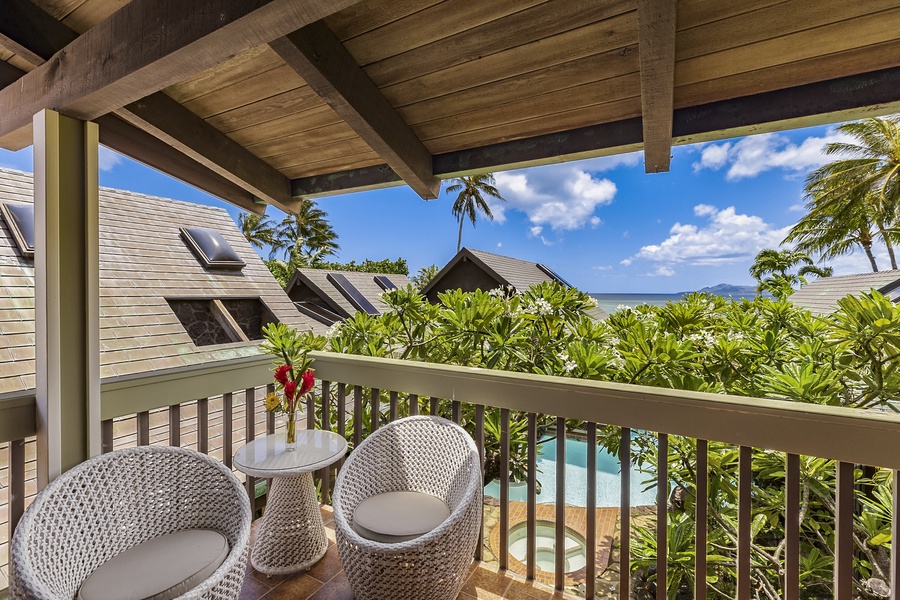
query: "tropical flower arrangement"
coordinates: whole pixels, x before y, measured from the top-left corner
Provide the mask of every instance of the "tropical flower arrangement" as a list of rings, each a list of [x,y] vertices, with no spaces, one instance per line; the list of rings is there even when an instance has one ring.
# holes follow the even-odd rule
[[[274,381],[276,386],[275,391],[268,393],[265,398],[265,406],[268,411],[285,413],[287,417],[286,451],[296,450],[296,417],[298,412],[302,411],[302,398],[314,389],[314,371],[310,367],[313,361],[307,354],[297,331],[280,323],[272,323],[262,329],[266,341],[260,346],[263,351],[275,357]]]

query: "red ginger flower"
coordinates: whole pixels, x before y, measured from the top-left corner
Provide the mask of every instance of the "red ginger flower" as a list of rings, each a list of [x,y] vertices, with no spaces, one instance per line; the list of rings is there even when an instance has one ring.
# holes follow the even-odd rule
[[[302,381],[302,385],[300,390],[299,395],[302,396],[306,394],[313,389],[314,383],[314,373],[312,369],[309,369],[303,373],[301,377]]]
[[[291,369],[291,365],[282,365],[276,369],[274,376],[275,381],[283,385],[287,385],[288,381],[288,375]]]
[[[289,401],[292,401],[294,398],[296,390],[298,383],[297,381],[288,381],[284,386],[284,391],[285,395]]]

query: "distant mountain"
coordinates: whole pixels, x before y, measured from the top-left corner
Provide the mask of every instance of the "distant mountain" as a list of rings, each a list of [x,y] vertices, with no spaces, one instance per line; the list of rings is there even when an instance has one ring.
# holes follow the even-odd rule
[[[719,295],[728,294],[753,294],[757,292],[755,286],[735,285],[723,283],[713,286],[705,287],[696,291],[703,293],[711,293]],[[684,294],[690,292],[681,292]]]

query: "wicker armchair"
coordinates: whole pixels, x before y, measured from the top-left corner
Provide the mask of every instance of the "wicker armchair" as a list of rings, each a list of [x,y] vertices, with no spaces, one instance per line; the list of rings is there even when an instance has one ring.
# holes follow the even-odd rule
[[[373,433],[352,452],[340,473],[335,486],[333,502],[336,539],[340,558],[357,600],[385,600],[403,598],[422,600],[454,600],[465,582],[477,542],[482,515],[482,469],[478,451],[471,437],[459,425],[438,417],[418,416],[392,422]],[[365,499],[378,494],[399,491],[423,492],[441,498],[450,509],[450,516],[436,528],[418,538],[398,543],[382,543],[363,538],[353,529],[352,522],[355,508]]]
[[[72,599],[88,576],[99,566],[120,553],[152,538],[186,529],[206,529],[220,532],[228,541],[229,549],[224,561],[209,578],[182,595],[178,599],[238,599],[245,573],[252,516],[246,492],[232,472],[218,461],[193,451],[171,447],[139,447],[108,453],[89,460],[64,473],[43,490],[26,511],[17,527],[11,544],[9,593],[11,599]]]

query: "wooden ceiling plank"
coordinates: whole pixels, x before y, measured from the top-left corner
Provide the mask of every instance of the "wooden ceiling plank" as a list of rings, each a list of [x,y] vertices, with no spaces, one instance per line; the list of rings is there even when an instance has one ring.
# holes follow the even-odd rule
[[[0,92],[0,137],[27,126],[34,114],[47,107],[53,107],[68,115],[89,120],[112,111],[214,66],[255,45],[268,42],[353,4],[359,0],[308,0],[301,3],[290,0],[193,0],[133,0],[106,20],[84,33],[46,63],[20,79],[20,85],[9,86]],[[158,35],[164,29],[168,35]]]
[[[719,140],[737,136],[888,114],[900,111],[900,66],[892,68],[675,110],[672,131],[674,144],[685,144]],[[641,118],[629,119],[475,148],[434,155],[434,172],[440,177],[511,169],[619,153],[639,149],[642,138]],[[311,174],[292,181],[293,195],[312,197],[338,194],[398,184],[399,178],[386,164],[352,171]]]
[[[300,203],[290,196],[290,180],[160,91],[116,111],[123,120],[164,141],[181,153],[199,163],[230,182],[285,211],[298,208]],[[7,0],[0,9],[0,24],[19,19],[27,25],[13,29],[16,44],[31,53],[33,66],[39,66],[78,37],[76,33],[27,0]]]
[[[157,92],[117,110],[115,114],[125,121],[163,141],[180,152],[206,167],[220,176],[245,189],[266,202],[286,212],[297,212],[300,202],[290,196],[290,180],[265,162],[162,92]]]
[[[0,88],[6,87],[14,82],[24,75],[24,71],[21,70],[7,62],[0,62]]]
[[[306,131],[343,122],[328,105],[323,104],[312,109],[291,114],[251,127],[241,129],[228,133],[230,137],[258,156],[264,157],[265,152],[261,150],[271,143],[281,143],[285,139],[294,137]]]
[[[638,12],[640,72],[645,171],[649,173],[668,172],[670,167],[672,138],[672,118],[674,106],[675,41],[677,28],[676,15],[677,3],[673,0],[637,0]]]
[[[367,0],[342,11],[325,18],[326,25],[343,41],[363,34],[425,9],[444,0]]]
[[[280,62],[274,52],[266,45],[261,45],[249,49],[218,65],[170,86],[164,90],[168,95],[179,102],[184,103],[223,87],[229,86],[277,67]]]
[[[343,120],[405,180],[410,187],[424,199],[436,199],[440,190],[440,182],[432,173],[432,157],[425,147],[325,24],[318,21],[274,42],[270,44],[281,56],[332,108]]]
[[[208,119],[222,113],[251,104],[257,101],[295,89],[304,88],[311,92],[305,84],[289,66],[282,63],[280,59],[276,58],[279,64],[275,68],[248,78],[240,82],[219,88],[213,91],[183,103],[183,105],[203,119]],[[310,93],[310,98],[318,98],[315,93]]]

